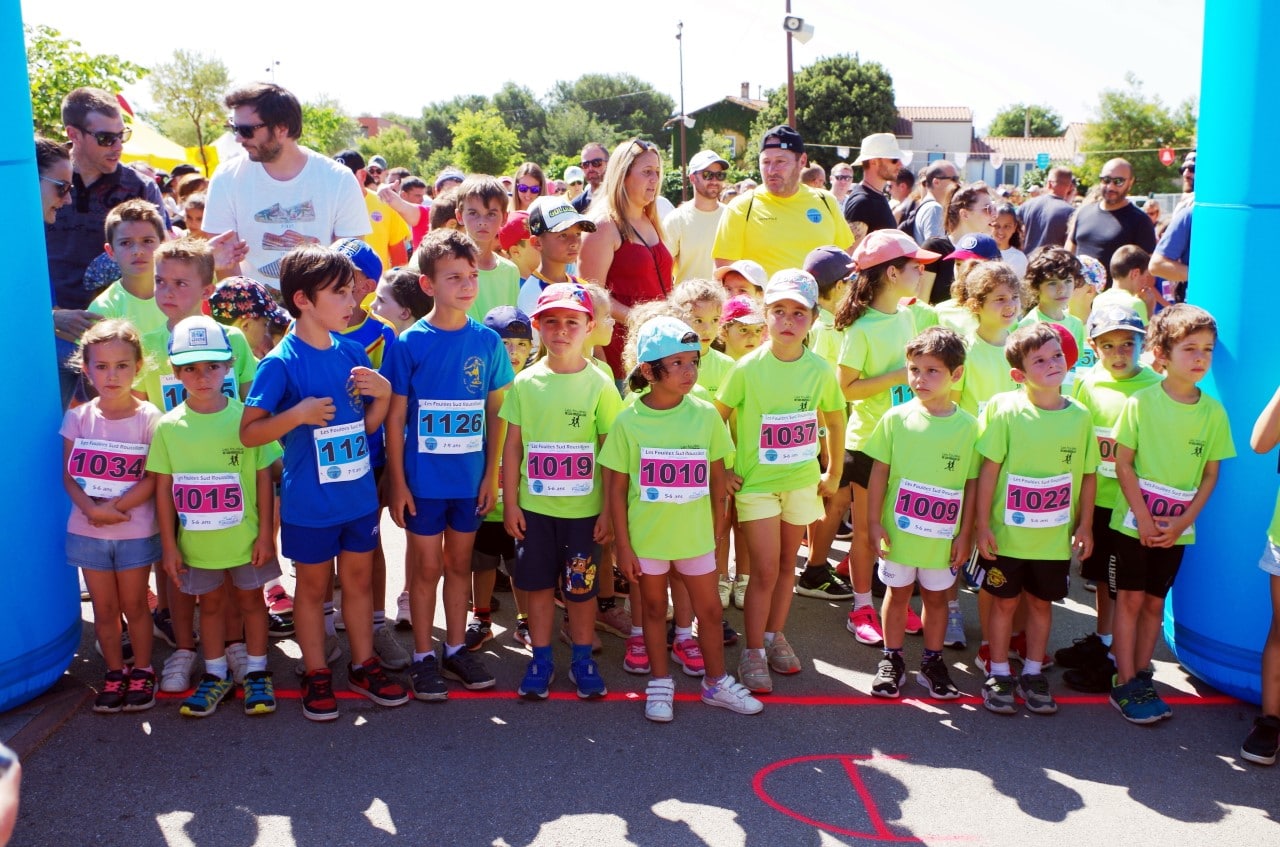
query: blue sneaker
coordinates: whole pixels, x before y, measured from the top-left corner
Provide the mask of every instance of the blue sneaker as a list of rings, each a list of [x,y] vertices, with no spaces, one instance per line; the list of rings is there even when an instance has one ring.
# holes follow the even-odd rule
[[[600,675],[598,665],[595,660],[588,658],[571,663],[570,671],[570,679],[577,686],[578,696],[582,699],[597,699],[603,697],[608,693],[603,679]]]
[[[1139,677],[1135,677],[1125,684],[1112,686],[1109,700],[1128,722],[1138,724],[1149,724],[1160,721],[1166,708],[1162,702],[1158,702],[1153,689],[1149,688],[1145,681]]]
[[[1168,705],[1159,695],[1154,685],[1153,674],[1151,670],[1143,670],[1136,673],[1136,678],[1142,680],[1144,684],[1149,690],[1153,703],[1152,707],[1160,719],[1167,719],[1172,717],[1173,711]]]
[[[266,671],[257,671],[246,674],[244,686],[244,710],[247,715],[257,715],[273,713],[276,709],[276,701],[271,673]]]
[[[195,691],[180,705],[180,713],[185,716],[198,717],[204,717],[212,715],[222,701],[234,692],[235,684],[230,678],[223,679],[211,674],[206,673],[202,677]]]
[[[529,662],[524,676],[518,688],[518,696],[532,700],[543,700],[547,698],[549,693],[549,687],[555,676],[554,665],[548,662],[540,662],[535,659]]]

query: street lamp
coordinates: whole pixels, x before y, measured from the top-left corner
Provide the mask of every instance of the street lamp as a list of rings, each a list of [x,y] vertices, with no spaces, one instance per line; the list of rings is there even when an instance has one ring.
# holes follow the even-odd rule
[[[803,18],[791,15],[791,0],[786,0],[786,15],[783,22],[783,28],[787,36],[786,60],[787,64],[787,104],[788,126],[796,127],[794,77],[792,49],[792,38],[799,40],[803,44],[808,42],[814,34],[814,28],[805,22]]]
[[[681,196],[682,202],[687,201],[687,159],[686,129],[690,122],[685,112],[683,65],[683,43],[682,36],[683,24],[681,20],[677,25],[678,29],[676,39],[679,43],[680,109],[680,148],[681,170]]]
[[[265,71],[271,73],[271,80],[274,85],[275,82],[276,69],[280,64],[280,60],[271,60]]]

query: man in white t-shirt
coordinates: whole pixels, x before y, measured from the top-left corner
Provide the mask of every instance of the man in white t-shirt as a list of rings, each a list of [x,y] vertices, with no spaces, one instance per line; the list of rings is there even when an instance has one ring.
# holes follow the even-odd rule
[[[692,199],[683,203],[663,219],[667,245],[675,263],[675,283],[696,278],[711,279],[715,269],[712,249],[720,219],[725,207],[718,202],[719,195],[725,184],[728,163],[712,150],[705,150],[696,154],[688,164],[689,180],[694,193]]]
[[[279,260],[295,246],[308,243],[329,244],[341,237],[363,237],[372,231],[360,186],[352,179],[350,171],[340,163],[298,144],[302,128],[301,106],[295,96],[275,84],[259,83],[229,93],[223,102],[233,111],[230,128],[247,155],[221,163],[210,182],[205,210],[204,229],[211,232],[235,231],[243,257],[239,272],[278,290]],[[234,270],[219,269],[219,276],[234,276]]]

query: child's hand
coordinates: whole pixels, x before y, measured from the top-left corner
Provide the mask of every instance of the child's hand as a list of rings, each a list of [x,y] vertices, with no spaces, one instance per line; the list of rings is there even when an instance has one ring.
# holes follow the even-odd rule
[[[617,545],[615,551],[616,564],[623,577],[633,584],[639,582],[641,571],[638,559],[630,546]]]
[[[744,478],[731,471],[725,473],[726,485],[726,493],[730,495],[735,495],[742,487]]]
[[[603,511],[598,517],[593,528],[593,540],[602,545],[610,543],[613,539],[614,535],[609,517],[607,511]]]
[[[1080,560],[1088,559],[1092,554],[1094,542],[1091,526],[1082,523],[1077,526],[1073,534],[1072,542]]]
[[[968,532],[957,535],[953,542],[951,551],[950,566],[953,570],[957,570],[962,567],[968,562],[973,550],[973,543],[971,535]]]
[[[405,514],[416,516],[416,506],[413,496],[406,485],[393,482],[388,485],[387,507],[394,523],[401,528],[405,528],[406,523]]]
[[[180,575],[186,573],[187,569],[181,555],[180,551],[175,548],[171,550],[164,550],[162,554],[162,566],[164,570],[170,577],[176,587],[181,588]]]
[[[255,541],[252,551],[250,564],[255,568],[262,567],[276,559],[276,549],[273,535],[260,535]]]
[[[489,486],[482,483],[477,499],[477,503],[476,514],[482,517],[488,514],[495,508],[497,501],[496,493]]]
[[[1140,516],[1135,511],[1135,522],[1141,546],[1152,547],[1160,546],[1157,541],[1161,533],[1155,522],[1148,513]]]
[[[822,473],[818,487],[819,496],[826,498],[833,497],[839,491],[842,468],[837,470],[829,464],[827,471]]]
[[[874,554],[878,556],[883,552],[888,552],[890,549],[890,543],[888,534],[883,525],[880,521],[871,521],[868,527],[869,532],[868,536]]]
[[[1183,532],[1192,523],[1183,516],[1168,518],[1156,518],[1152,520],[1157,533],[1150,539],[1148,546],[1154,547],[1167,548],[1174,546]]]
[[[511,501],[504,504],[504,528],[507,534],[515,540],[520,541],[525,540],[526,523],[523,513],[519,506]]]
[[[87,518],[91,526],[98,527],[105,527],[129,521],[129,515],[118,510],[115,505],[115,500],[103,502],[95,502],[92,507],[85,512]]]
[[[390,385],[388,380],[379,373],[367,367],[359,366],[352,369],[351,375],[360,394],[369,397],[377,399],[390,396]]]
[[[308,397],[298,403],[294,408],[300,423],[318,427],[326,426],[334,417],[336,410],[332,397]]]
[[[981,556],[985,559],[990,560],[994,560],[998,553],[998,547],[995,536],[990,527],[979,527],[976,534],[976,546]]]

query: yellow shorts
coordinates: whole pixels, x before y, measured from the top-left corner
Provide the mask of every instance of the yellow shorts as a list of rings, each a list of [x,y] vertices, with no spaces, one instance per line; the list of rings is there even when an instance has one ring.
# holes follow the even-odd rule
[[[739,523],[781,516],[782,521],[797,526],[806,526],[824,517],[826,511],[815,487],[776,493],[738,493],[735,498]]]

